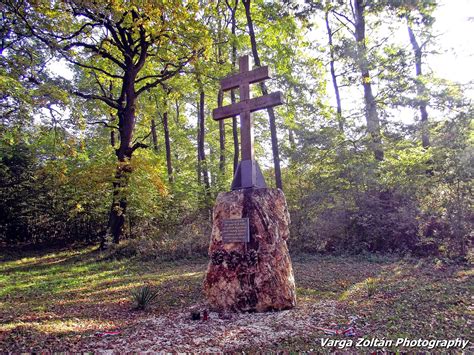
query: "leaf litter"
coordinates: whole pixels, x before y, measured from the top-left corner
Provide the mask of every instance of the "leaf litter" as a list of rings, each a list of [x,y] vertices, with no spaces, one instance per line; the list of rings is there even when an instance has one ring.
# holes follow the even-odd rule
[[[0,352],[77,352],[86,351],[101,352],[152,351],[189,352],[222,352],[276,350],[294,351],[331,350],[320,346],[321,337],[342,338],[347,336],[389,338],[409,335],[424,338],[457,338],[472,339],[472,281],[474,274],[469,266],[455,265],[438,268],[428,261],[423,262],[387,259],[375,261],[337,257],[314,257],[294,258],[293,262],[299,304],[295,309],[278,312],[243,314],[209,312],[206,319],[204,312],[207,308],[201,292],[206,260],[186,261],[171,263],[144,262],[133,260],[98,262],[94,255],[73,256],[56,264],[48,264],[49,259],[39,260],[32,266],[17,262],[1,265],[0,270],[7,276],[0,284]],[[159,303],[148,312],[133,312],[130,291],[148,281],[160,291]],[[191,312],[201,312],[200,320],[191,321]]]
[[[295,337],[299,337],[303,334],[313,334],[324,324],[333,319],[337,311],[338,301],[325,300],[315,304],[305,303],[293,309],[276,312],[258,313],[244,313],[220,314],[216,312],[209,312],[207,321],[200,320],[196,321],[191,320],[190,312],[198,306],[193,306],[183,310],[165,315],[151,317],[142,321],[139,327],[135,327],[117,337],[101,339],[90,344],[81,350],[108,351],[125,351],[133,349],[133,351],[163,351],[186,352],[207,352],[236,351],[243,348],[265,347],[269,344],[277,344]],[[205,303],[200,308],[205,309]]]

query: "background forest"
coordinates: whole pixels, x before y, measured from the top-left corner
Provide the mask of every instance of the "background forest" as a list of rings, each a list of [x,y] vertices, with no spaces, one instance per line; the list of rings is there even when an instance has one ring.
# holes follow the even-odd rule
[[[438,5],[434,0],[275,1],[253,0],[182,1],[178,0],[108,1],[18,1],[2,0],[0,36],[0,247],[98,243],[118,255],[172,258],[207,254],[212,208],[217,192],[228,190],[239,158],[239,120],[212,121],[212,109],[238,101],[238,89],[229,96],[219,93],[219,80],[237,70],[236,61],[239,55],[252,54],[254,66],[269,65],[274,76],[266,85],[254,85],[253,96],[279,89],[285,94],[285,105],[255,114],[256,152],[268,185],[284,189],[292,218],[290,251],[348,253],[383,252],[466,259],[472,240],[473,108],[471,83],[458,83],[436,76],[427,62],[443,50],[433,26]]]

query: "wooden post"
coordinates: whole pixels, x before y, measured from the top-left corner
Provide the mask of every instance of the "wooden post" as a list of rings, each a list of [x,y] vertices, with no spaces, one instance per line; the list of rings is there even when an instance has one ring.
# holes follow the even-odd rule
[[[241,140],[242,152],[241,154],[242,160],[253,160],[254,156],[253,152],[254,150],[253,127],[249,108],[247,107],[240,113],[241,135]],[[247,81],[243,81],[239,86],[240,96],[240,101],[242,102],[250,99],[249,88],[249,84]],[[245,73],[249,71],[249,56],[244,56],[239,58],[239,69],[240,73]]]

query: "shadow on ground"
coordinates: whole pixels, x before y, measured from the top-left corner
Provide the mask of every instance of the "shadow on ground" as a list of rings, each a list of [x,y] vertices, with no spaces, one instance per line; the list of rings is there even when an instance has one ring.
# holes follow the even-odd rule
[[[350,317],[358,317],[357,336],[391,339],[404,336],[423,338],[449,339],[458,337],[470,339],[469,325],[473,320],[469,308],[473,271],[465,266],[441,266],[428,261],[411,261],[383,259],[378,262],[338,257],[298,257],[293,262],[298,296],[298,309],[286,314],[291,318],[282,323],[278,315],[270,316],[271,323],[258,315],[241,316],[237,321],[227,323],[215,320],[216,339],[203,336],[200,344],[182,344],[184,331],[177,324],[196,336],[209,330],[204,324],[196,326],[186,320],[188,308],[204,302],[201,287],[207,260],[199,260],[161,263],[150,261],[144,262],[137,259],[104,260],[98,251],[90,247],[77,250],[57,252],[8,260],[0,264],[0,352],[67,351],[93,350],[101,332],[119,330],[122,334],[101,343],[118,351],[147,350],[147,344],[156,344],[157,334],[168,330],[167,337],[176,337],[169,350],[214,351],[232,337],[233,347],[229,351],[285,350],[294,351],[327,350],[319,347],[316,340],[325,335],[318,328],[347,322]],[[146,283],[157,289],[160,295],[158,302],[147,312],[134,312],[130,292]],[[247,323],[261,337],[248,337],[242,324]],[[156,319],[168,325],[168,329],[162,329]],[[268,336],[268,332],[279,334],[280,338]],[[290,332],[282,332],[285,327],[295,328]],[[172,322],[179,315],[179,323]],[[140,340],[131,336],[140,335]]]

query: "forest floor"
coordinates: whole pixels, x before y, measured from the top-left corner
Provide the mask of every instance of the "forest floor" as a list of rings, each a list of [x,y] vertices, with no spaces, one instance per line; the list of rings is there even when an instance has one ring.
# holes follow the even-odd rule
[[[293,261],[297,288],[298,306],[294,309],[281,312],[222,315],[210,312],[208,320],[191,321],[189,313],[193,310],[203,310],[205,305],[201,290],[202,281],[206,267],[206,260],[170,262],[143,261],[130,259],[114,260],[103,260],[98,252],[90,247],[81,250],[53,252],[29,257],[0,259],[0,352],[81,351],[192,351],[196,352],[237,351],[253,352],[265,350],[302,351],[331,351],[339,348],[322,345],[322,339],[336,339],[354,342],[345,350],[355,351],[382,350],[383,346],[357,347],[357,338],[373,339],[456,339],[471,340],[464,350],[474,350],[472,291],[474,271],[466,266],[447,265],[426,261],[375,258],[371,259],[310,256],[295,257]],[[159,301],[146,312],[133,310],[130,292],[148,282],[160,291]],[[330,329],[346,330],[350,321],[356,336],[330,335]],[[384,349],[420,351],[428,348],[396,347],[392,345]]]

